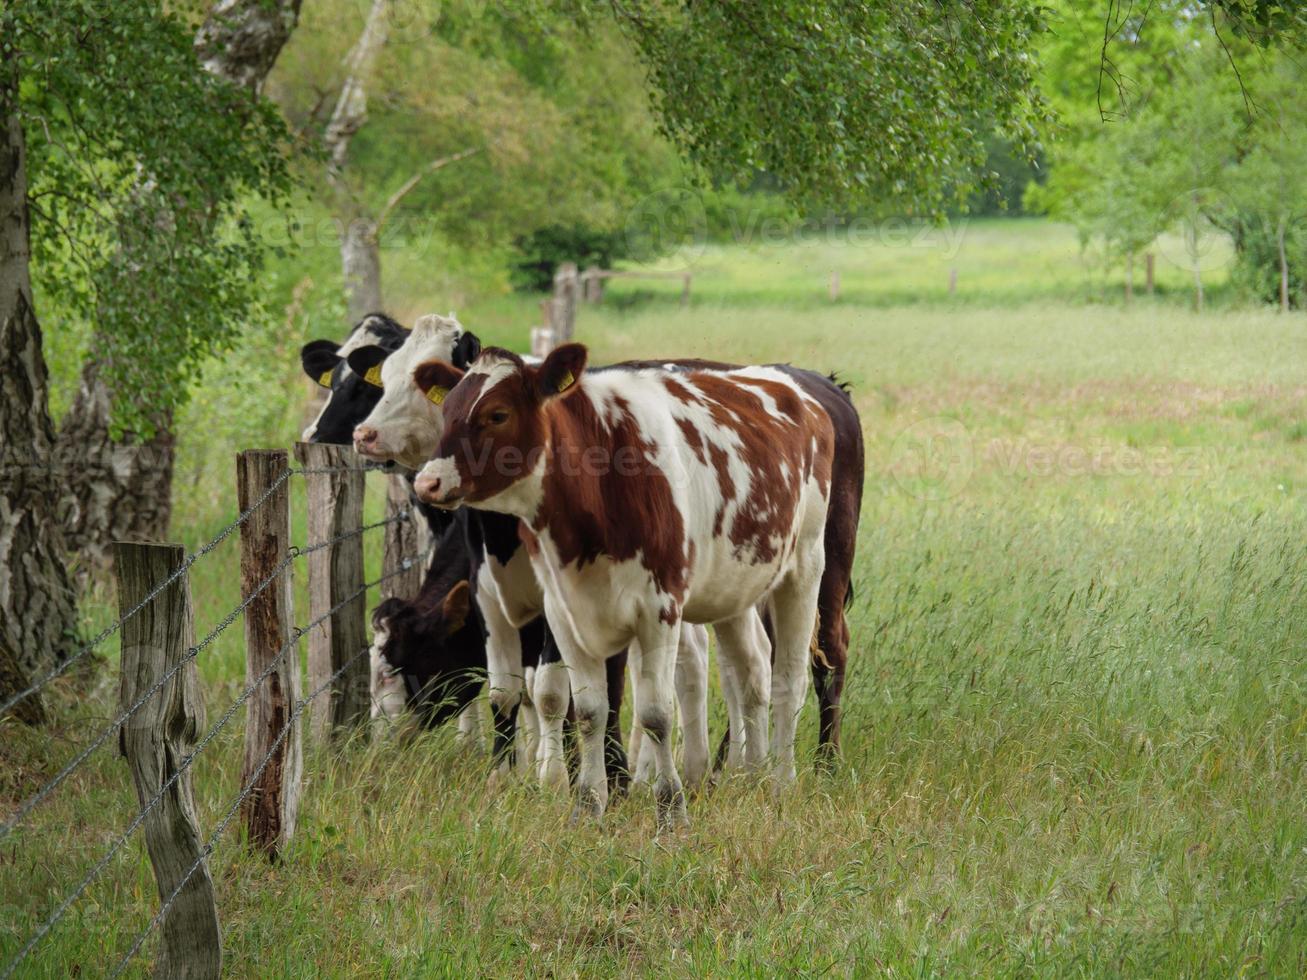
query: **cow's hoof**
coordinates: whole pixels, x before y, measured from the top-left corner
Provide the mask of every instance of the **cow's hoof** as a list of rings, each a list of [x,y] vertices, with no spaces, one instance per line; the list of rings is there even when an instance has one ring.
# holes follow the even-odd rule
[[[688,828],[689,823],[684,790],[679,784],[663,784],[655,789],[657,833],[662,834]]]
[[[566,766],[561,760],[553,760],[547,763],[542,764],[540,775],[540,782],[546,789],[557,792],[566,792],[569,788],[570,782]]]
[[[604,803],[597,793],[591,790],[579,792],[570,817],[570,825],[576,827],[584,823],[591,822],[597,823],[601,822],[604,810]]]

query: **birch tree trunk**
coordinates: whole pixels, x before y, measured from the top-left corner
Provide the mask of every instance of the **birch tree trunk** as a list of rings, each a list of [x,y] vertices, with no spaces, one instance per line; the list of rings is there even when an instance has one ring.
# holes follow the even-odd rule
[[[112,395],[101,378],[101,365],[93,353],[82,373],[78,394],[65,416],[59,432],[56,458],[64,473],[69,504],[65,512],[66,543],[93,566],[107,564],[112,540],[160,541],[167,538],[170,519],[175,444],[171,415],[155,419],[155,436],[145,440],[130,432],[116,439],[110,433]],[[248,91],[256,99],[277,57],[296,25],[302,0],[216,0],[194,40],[197,55],[205,70]],[[91,351],[104,350],[107,343],[98,335],[93,338]],[[124,252],[117,260],[131,263],[131,255]]]
[[[30,235],[24,134],[18,108],[19,83],[16,58],[0,64],[0,229],[0,645],[11,652],[9,669],[0,673],[0,700],[17,692],[32,675],[44,672],[69,655],[76,640],[75,598],[64,562],[64,550],[57,505],[62,495],[52,456],[54,433],[48,407],[48,377],[43,355],[42,335],[33,304],[30,276]]]
[[[337,194],[341,260],[349,321],[352,325],[369,313],[381,310],[383,305],[380,256],[378,238],[379,224],[349,187],[345,177],[349,148],[353,137],[365,123],[368,116],[366,86],[372,67],[388,36],[388,0],[373,0],[361,34],[344,59],[345,79],[323,136],[330,160],[327,173],[329,182]]]

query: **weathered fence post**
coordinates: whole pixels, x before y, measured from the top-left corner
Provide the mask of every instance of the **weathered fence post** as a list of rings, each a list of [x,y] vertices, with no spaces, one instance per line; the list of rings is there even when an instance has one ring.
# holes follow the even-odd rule
[[[604,285],[603,270],[594,265],[587,267],[582,276],[582,295],[585,302],[597,304],[602,303],[604,292]]]
[[[184,574],[161,591],[140,614],[124,621],[121,638],[120,709],[125,712],[172,671],[176,672],[122,725],[121,740],[141,808],[163,793],[143,821],[144,834],[161,902],[176,893],[160,924],[161,941],[154,975],[164,977],[218,978],[221,970],[221,941],[213,883],[203,856],[196,818],[190,769],[176,775],[206,721],[194,661],[186,662],[195,639],[189,584]],[[117,542],[114,547],[120,615],[124,616],[185,560],[181,545],[156,545]]]
[[[316,691],[347,663],[352,664],[311,704],[310,733],[319,742],[352,726],[362,726],[368,717],[370,696],[367,663],[355,656],[367,643],[365,620],[366,595],[360,591],[365,583],[362,534],[354,534],[312,552],[306,556],[309,587],[309,620],[317,620],[338,604],[346,604],[308,632],[308,690]],[[349,447],[325,444],[296,443],[295,456],[304,468],[307,500],[307,538],[312,543],[327,542],[362,526],[366,476],[356,455]]]
[[[948,282],[948,292],[950,296],[955,295],[957,290],[958,275],[958,271],[957,267],[950,267]]]
[[[1145,256],[1145,265],[1146,287],[1149,296],[1153,296],[1155,288],[1155,258],[1154,253],[1148,252]]]
[[[574,332],[579,277],[577,263],[565,262],[560,264],[554,278],[554,294],[551,310],[551,318],[548,322],[553,329],[557,342],[566,342],[572,339]]]
[[[1128,252],[1125,258],[1125,302],[1127,306],[1132,303],[1134,292],[1134,253]]]
[[[426,520],[414,510],[415,505],[409,481],[399,474],[390,474],[387,478],[387,496],[386,517],[391,518],[405,511],[412,512],[409,520],[386,525],[384,534],[382,576],[386,576],[380,586],[381,598],[397,597],[410,600],[416,596],[420,588],[425,569],[421,562],[416,561],[406,570],[402,570],[403,561],[407,558],[423,555],[431,544],[430,530]]]
[[[839,301],[841,282],[839,269],[831,271],[829,286],[829,297],[832,303]]]
[[[291,643],[291,625],[293,612],[291,567],[279,568],[289,555],[289,486],[284,480],[241,526],[241,596],[246,599],[272,574],[278,577],[251,602],[244,615],[247,656],[247,682],[252,682],[280,658],[248,703],[242,785],[248,784],[266,756],[270,755],[250,794],[243,803],[241,815],[251,842],[274,860],[293,835],[298,810],[302,772],[301,732],[290,716],[300,695],[298,650]],[[285,450],[248,450],[237,455],[238,505],[243,512],[263,497],[289,466]]]
[[[683,274],[683,286],[679,304],[683,307],[689,306],[691,295],[691,291],[692,275],[689,271]]]

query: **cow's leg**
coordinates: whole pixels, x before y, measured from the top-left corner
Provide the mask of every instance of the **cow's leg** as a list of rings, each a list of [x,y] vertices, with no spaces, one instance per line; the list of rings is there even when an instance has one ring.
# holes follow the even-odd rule
[[[505,617],[499,604],[491,595],[484,603],[477,601],[487,629],[487,667],[493,732],[492,753],[492,766],[499,771],[506,771],[510,767],[518,709],[524,692],[521,638],[518,629]]]
[[[625,793],[630,781],[629,763],[624,745],[620,723],[621,709],[625,691],[625,674],[628,658],[628,653],[624,650],[607,660],[606,669],[608,703],[605,739],[605,764],[610,793]]]
[[[806,694],[810,648],[813,639],[820,581],[820,570],[823,565],[824,548],[819,536],[799,557],[794,568],[778,584],[771,596],[775,650],[771,688],[773,715],[771,750],[776,778],[781,785],[792,782],[795,776],[794,745],[796,722]]]
[[[479,754],[484,751],[484,746],[481,713],[482,707],[479,697],[467,705],[459,715],[457,725],[459,739],[472,753]]]
[[[639,723],[654,753],[656,772],[654,786],[657,826],[660,831],[688,825],[684,790],[676,769],[671,748],[671,740],[674,706],[674,679],[680,634],[680,623],[667,624],[656,614],[643,618],[639,628],[639,656],[637,662],[637,690],[636,707]]]
[[[572,681],[579,760],[576,782],[575,803],[572,816],[573,822],[586,818],[599,819],[606,808],[608,797],[608,780],[605,761],[605,747],[608,706],[606,664],[582,654],[570,662],[567,668]]]
[[[816,646],[812,661],[812,672],[819,708],[819,737],[817,751],[817,767],[829,767],[840,754],[841,699],[848,659],[850,633],[844,607],[851,594],[851,581],[860,497],[837,493],[831,498],[824,542],[825,552],[818,604]]]
[[[739,763],[746,768],[760,768],[765,762],[768,730],[769,666],[765,648],[759,641],[763,635],[758,615],[753,608],[742,614],[715,624],[718,646],[718,657],[724,671],[732,675],[733,696],[738,723],[732,718],[730,753],[738,754]]]
[[[524,771],[530,770],[535,764],[538,757],[540,732],[537,712],[535,708],[533,691],[536,668],[531,667],[524,669],[524,692],[519,710],[517,736],[515,747],[515,765]]]
[[[708,676],[708,635],[705,627],[682,622],[675,668],[675,688],[683,741],[683,778],[686,786],[697,787],[707,777],[709,754],[707,711]]]
[[[542,784],[551,788],[565,790],[570,785],[564,747],[564,721],[569,707],[571,694],[567,666],[562,662],[559,648],[552,630],[546,626],[544,646],[536,672],[534,698],[540,731],[539,773]]]
[[[639,703],[638,666],[640,661],[638,640],[628,647],[628,669],[630,676],[632,715],[630,743],[630,756],[634,783],[651,786],[655,773],[655,762],[653,750],[640,724]]]

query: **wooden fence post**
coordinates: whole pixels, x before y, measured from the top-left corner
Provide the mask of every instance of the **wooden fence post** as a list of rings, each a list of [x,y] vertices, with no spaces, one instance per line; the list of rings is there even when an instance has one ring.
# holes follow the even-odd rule
[[[1154,253],[1148,252],[1145,256],[1146,289],[1149,296],[1153,296],[1155,288],[1155,258]]]
[[[554,294],[549,324],[553,329],[557,342],[563,343],[572,339],[574,332],[579,277],[577,265],[572,262],[565,262],[560,264],[554,278]]]
[[[140,614],[123,622],[121,638],[120,710],[125,711],[159,683],[170,670],[176,671],[122,726],[121,745],[129,766],[141,808],[160,795],[169,780],[177,777],[144,819],[143,830],[161,902],[177,893],[160,924],[161,941],[154,975],[168,977],[218,978],[221,965],[221,940],[213,883],[200,845],[190,769],[175,775],[206,723],[194,660],[185,663],[195,639],[188,577],[184,574],[161,591]],[[114,548],[120,615],[125,615],[185,560],[183,546],[116,542]]]
[[[839,270],[833,270],[830,276],[829,291],[829,295],[831,302],[838,302],[840,295],[840,274]]]
[[[957,267],[951,267],[949,271],[948,286],[948,292],[950,296],[955,295],[957,290],[958,275],[958,271]]]
[[[365,582],[362,534],[355,534],[306,555],[309,590],[308,620],[316,620],[352,595],[357,596],[308,632],[308,690],[316,691],[347,663],[353,662],[310,706],[310,734],[318,742],[364,724],[368,716],[370,699],[368,664],[355,656],[368,643],[365,625],[366,594],[360,592]],[[296,443],[295,457],[306,470],[307,540],[311,543],[327,542],[362,526],[366,477],[359,457],[348,447],[328,444]],[[335,472],[312,472],[331,469]]]
[[[683,287],[680,299],[680,306],[686,307],[690,304],[692,275],[690,272],[685,272],[683,278]]]
[[[601,268],[592,265],[586,269],[582,275],[582,297],[585,302],[597,304],[602,302],[604,291],[604,281]]]
[[[406,509],[412,512],[409,520],[387,525],[384,532],[382,575],[387,576],[380,586],[381,598],[397,597],[407,600],[413,599],[419,591],[426,569],[420,561],[416,561],[405,571],[400,570],[405,559],[423,555],[432,543],[429,526],[421,514],[416,511],[410,483],[402,474],[390,474],[387,478],[387,498],[386,517],[394,517]]]
[[[292,600],[292,568],[286,567],[250,604],[244,615],[247,653],[247,682],[253,682],[285,648],[286,652],[248,702],[242,785],[248,784],[265,757],[272,753],[241,809],[251,842],[274,860],[293,835],[298,810],[302,773],[302,748],[299,724],[290,720],[300,692],[298,649],[291,644]],[[279,568],[289,554],[289,486],[283,481],[241,526],[241,586],[244,599]],[[285,450],[247,450],[237,455],[238,505],[243,512],[262,497],[289,466]]]
[[[1128,252],[1125,258],[1125,302],[1127,306],[1131,305],[1134,293],[1134,253]]]

